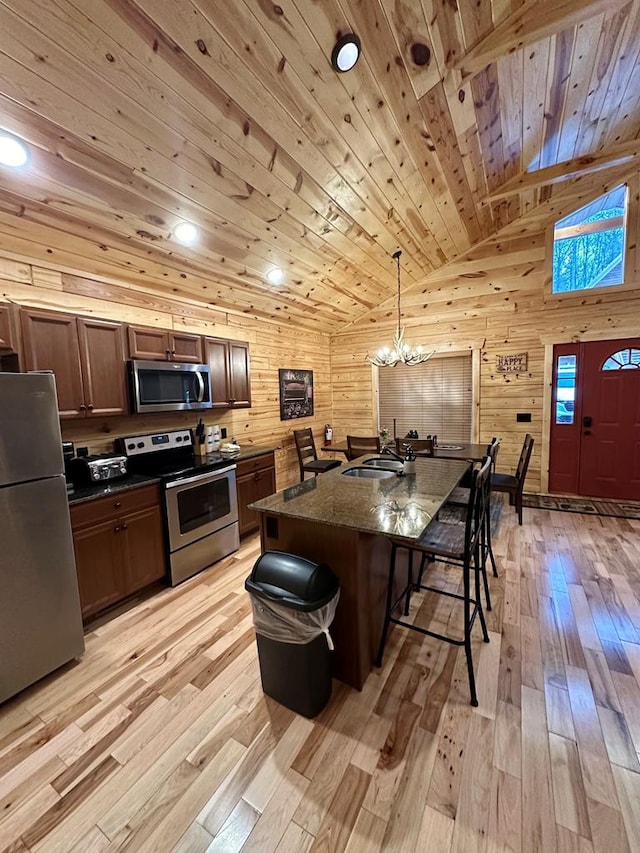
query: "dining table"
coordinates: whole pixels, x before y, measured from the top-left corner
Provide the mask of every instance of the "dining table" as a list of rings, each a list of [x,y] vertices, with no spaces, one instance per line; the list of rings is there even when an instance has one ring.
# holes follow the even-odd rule
[[[432,458],[441,459],[470,461],[475,462],[480,462],[487,454],[488,443],[477,443],[450,441],[443,441],[438,443],[434,450]],[[343,453],[346,457],[348,450],[347,443],[345,441],[322,445],[321,450],[325,452],[330,452]],[[416,450],[415,453],[417,457],[424,456],[431,456],[426,451]],[[395,452],[395,445],[387,445],[392,450]]]

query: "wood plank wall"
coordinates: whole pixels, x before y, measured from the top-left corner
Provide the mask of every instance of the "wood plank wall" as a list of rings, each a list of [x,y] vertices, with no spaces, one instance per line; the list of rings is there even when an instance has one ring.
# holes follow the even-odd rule
[[[201,414],[205,423],[228,428],[228,437],[235,436],[241,445],[276,447],[276,472],[278,489],[299,481],[299,473],[292,433],[293,429],[312,426],[318,447],[323,439],[325,423],[331,420],[331,398],[329,336],[306,331],[293,334],[290,328],[253,317],[214,309],[204,303],[188,302],[155,294],[128,284],[96,280],[27,262],[0,256],[0,300],[43,309],[57,310],[137,324],[187,331],[224,338],[250,341],[252,405],[250,409],[218,410]],[[197,417],[196,413],[171,413],[154,415],[63,421],[62,427],[63,438],[89,447],[91,452],[111,451],[113,439],[118,436],[195,425]],[[305,368],[314,371],[314,416],[296,421],[280,421],[279,409],[278,368]]]
[[[540,491],[542,450],[548,440],[549,424],[543,420],[545,345],[563,341],[617,338],[640,335],[640,287],[616,292],[605,291],[553,299],[547,295],[549,272],[546,262],[546,234],[542,234],[505,245],[484,246],[471,253],[467,260],[455,263],[455,274],[432,281],[420,293],[403,296],[402,306],[408,342],[447,351],[463,351],[477,346],[481,351],[481,373],[479,395],[479,440],[488,442],[494,434],[503,438],[498,467],[514,472],[525,433],[531,432],[536,441],[526,486],[528,491]],[[381,344],[389,343],[393,332],[393,315],[383,318],[377,313],[332,338],[333,423],[338,440],[354,427],[365,430],[376,429],[375,374],[366,360],[366,353],[375,353]],[[503,376],[495,370],[497,354],[528,353],[527,374]],[[531,412],[531,424],[516,422],[517,412]]]

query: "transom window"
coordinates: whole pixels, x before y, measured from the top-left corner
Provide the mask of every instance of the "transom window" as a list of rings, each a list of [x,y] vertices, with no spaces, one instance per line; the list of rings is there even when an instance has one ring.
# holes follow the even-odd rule
[[[557,222],[554,231],[552,293],[561,293],[586,290],[621,284],[624,280],[624,260],[626,215],[628,190],[623,184]]]
[[[617,370],[622,369],[640,369],[640,349],[632,348],[626,348],[615,353],[606,359],[602,367],[603,371]]]

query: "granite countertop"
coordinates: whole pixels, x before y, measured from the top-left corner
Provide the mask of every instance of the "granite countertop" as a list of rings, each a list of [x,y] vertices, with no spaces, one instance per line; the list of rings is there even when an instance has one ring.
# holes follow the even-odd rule
[[[80,503],[114,495],[120,492],[160,482],[160,478],[139,474],[130,474],[119,480],[114,480],[107,483],[92,484],[87,486],[75,487],[73,492],[68,495],[69,505]]]
[[[416,460],[416,473],[382,479],[373,479],[344,476],[343,471],[360,466],[366,459],[376,457],[370,454],[342,466],[250,504],[251,509],[375,534],[392,535],[414,541],[419,539],[443,503],[469,467],[466,461],[420,458]]]
[[[114,480],[107,483],[101,483],[78,487],[68,496],[70,505],[97,499],[115,494],[119,492],[151,484],[160,482],[160,478],[141,474],[129,474],[120,480]],[[196,457],[196,467],[198,462],[223,461],[231,464],[267,453],[273,452],[276,448],[272,447],[241,447],[240,452],[233,456],[223,456],[219,453],[215,453],[202,457]]]

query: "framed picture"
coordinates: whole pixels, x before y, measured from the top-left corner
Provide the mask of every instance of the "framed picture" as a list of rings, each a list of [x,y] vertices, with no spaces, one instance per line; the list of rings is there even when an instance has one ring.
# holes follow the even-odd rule
[[[280,420],[286,420],[311,416],[314,412],[313,395],[313,370],[279,369],[280,413]]]

